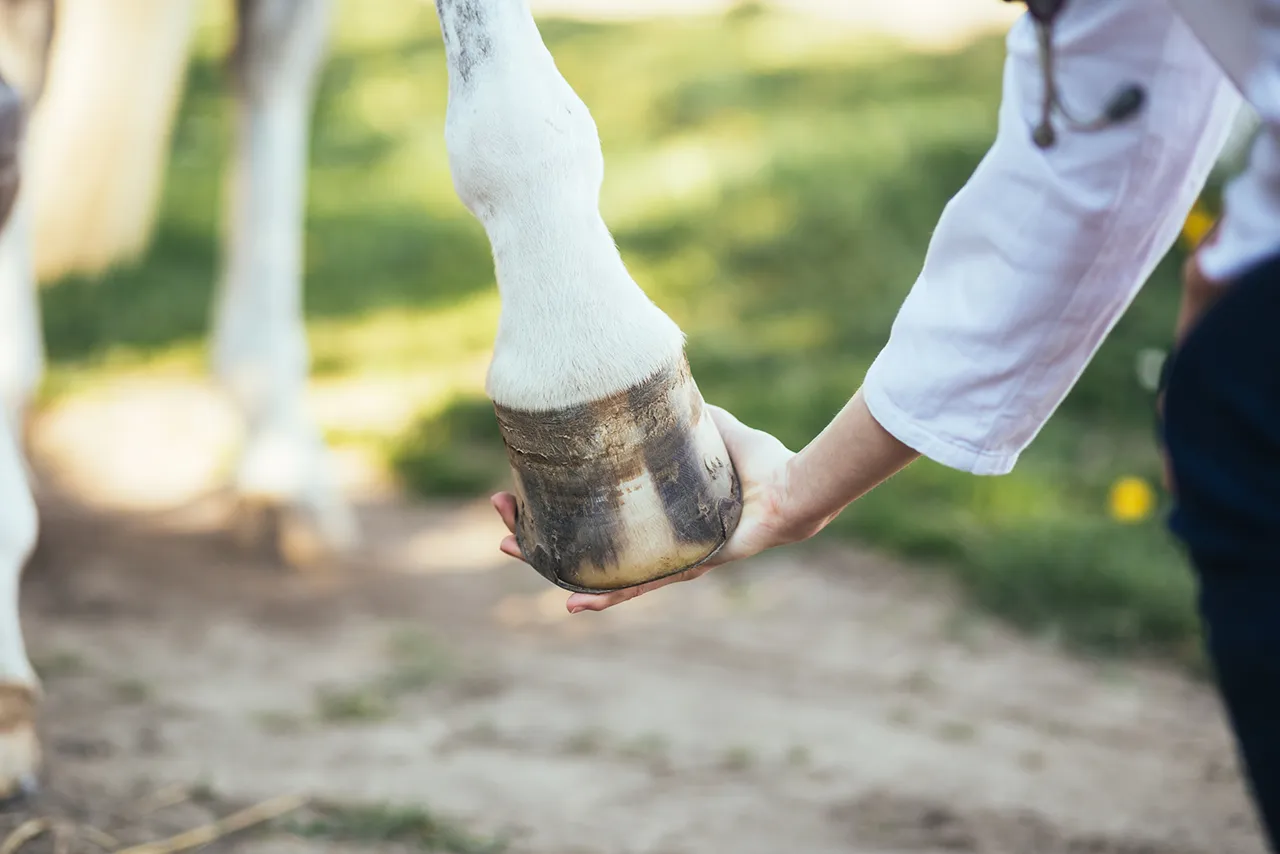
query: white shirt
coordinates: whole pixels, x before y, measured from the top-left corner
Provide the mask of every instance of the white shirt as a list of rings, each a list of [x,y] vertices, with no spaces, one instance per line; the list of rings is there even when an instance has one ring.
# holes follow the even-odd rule
[[[1244,93],[1263,123],[1247,171],[1228,188],[1218,243],[1200,254],[1208,276],[1226,278],[1280,248],[1280,0],[1068,0],[1056,27],[1057,76],[1064,101],[1077,116],[1094,116],[1120,86],[1133,81],[1146,87],[1146,106],[1134,119],[1097,133],[1074,132],[1059,121],[1057,146],[1042,152],[1030,138],[1039,116],[1042,84],[1033,22],[1025,14],[1009,32],[997,138],[971,178],[943,210],[918,279],[894,322],[889,340],[867,374],[862,394],[873,416],[896,438],[943,465],[978,474],[1006,474],[1066,396],[1101,343],[1174,242],[1229,133]]]

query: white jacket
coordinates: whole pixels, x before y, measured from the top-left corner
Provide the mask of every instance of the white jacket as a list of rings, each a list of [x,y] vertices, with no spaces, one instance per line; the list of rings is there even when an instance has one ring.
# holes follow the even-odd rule
[[[862,393],[873,416],[897,438],[938,463],[978,474],[1006,474],[1070,390],[1104,339],[1175,239],[1229,134],[1244,94],[1263,122],[1247,170],[1228,187],[1220,236],[1200,257],[1207,275],[1225,279],[1280,248],[1280,0],[1068,0],[1056,27],[1057,77],[1063,100],[1076,115],[1095,116],[1119,86],[1135,81],[1146,89],[1146,105],[1135,118],[1097,133],[1076,132],[1059,122],[1057,146],[1042,151],[1033,144],[1030,131],[1039,119],[1043,84],[1033,23],[1025,14],[1010,30],[997,138],[971,178],[946,207],[932,237],[922,271],[895,320],[889,340],[868,372]]]

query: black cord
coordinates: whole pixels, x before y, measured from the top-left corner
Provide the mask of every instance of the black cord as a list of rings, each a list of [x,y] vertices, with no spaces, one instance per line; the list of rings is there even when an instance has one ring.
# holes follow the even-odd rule
[[[1081,132],[1097,132],[1128,120],[1137,115],[1145,105],[1146,91],[1141,85],[1134,83],[1124,85],[1109,98],[1102,113],[1091,120],[1082,121],[1066,108],[1057,86],[1054,44],[1054,28],[1067,0],[1005,0],[1005,2],[1024,2],[1036,27],[1042,78],[1044,83],[1040,119],[1032,131],[1032,138],[1037,147],[1046,150],[1056,145],[1058,134],[1053,122],[1055,114],[1061,117],[1069,128]]]

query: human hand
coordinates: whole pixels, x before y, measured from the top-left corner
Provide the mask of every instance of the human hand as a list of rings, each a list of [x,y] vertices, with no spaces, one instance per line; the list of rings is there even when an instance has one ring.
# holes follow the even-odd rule
[[[1182,294],[1175,326],[1175,350],[1182,345],[1188,335],[1202,317],[1223,294],[1228,283],[1214,280],[1205,275],[1199,261],[1199,250],[1215,242],[1220,222],[1214,224],[1184,263],[1182,270]],[[1171,493],[1175,492],[1171,466],[1165,449],[1161,447],[1163,486]],[[1163,380],[1157,395],[1156,404],[1157,416],[1163,421],[1164,415],[1164,391]],[[1173,358],[1172,352],[1167,358]]]
[[[1199,262],[1198,252],[1200,248],[1210,243],[1216,237],[1217,227],[1216,224],[1195,252],[1190,255],[1184,263],[1182,273],[1182,294],[1179,311],[1175,325],[1175,346],[1180,345],[1199,319],[1221,296],[1227,283],[1215,281],[1206,276]]]
[[[816,533],[825,523],[808,523],[787,518],[789,464],[795,454],[770,434],[748,427],[722,408],[707,405],[706,409],[719,429],[741,484],[743,508],[739,524],[727,543],[708,561],[687,571],[635,587],[602,594],[573,593],[565,605],[570,612],[601,611],[674,583],[692,580],[725,563],[745,558],[774,547],[806,539]],[[514,534],[516,521],[516,501],[513,494],[505,492],[492,496],[492,504],[511,533],[499,544],[502,552],[524,561]]]

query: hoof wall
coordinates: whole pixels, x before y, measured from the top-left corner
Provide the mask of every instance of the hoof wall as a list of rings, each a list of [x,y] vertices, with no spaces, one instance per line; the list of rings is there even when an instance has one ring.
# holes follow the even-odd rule
[[[554,411],[526,412],[495,406],[512,467],[518,506],[516,538],[526,559],[544,577],[568,591],[594,593],[625,589],[682,572],[706,561],[722,547],[738,525],[742,507],[741,489],[721,437],[705,407],[686,363],[682,362],[625,391],[596,402]]]

